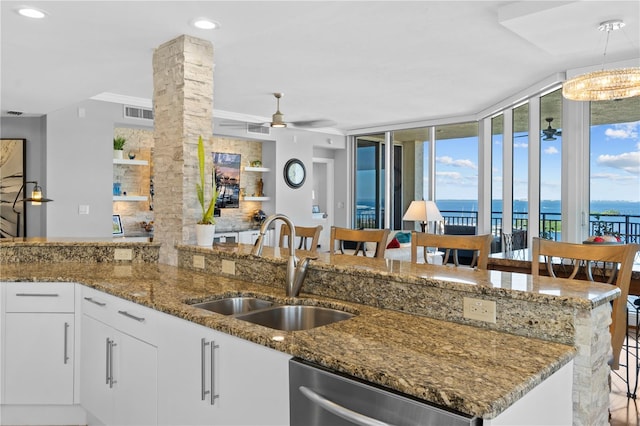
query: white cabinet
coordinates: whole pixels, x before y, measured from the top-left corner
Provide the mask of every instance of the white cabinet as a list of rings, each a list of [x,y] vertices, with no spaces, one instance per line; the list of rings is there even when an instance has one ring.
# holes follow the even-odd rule
[[[254,245],[259,235],[259,230],[249,230],[247,231],[242,231],[238,233],[239,238],[238,242],[242,244]],[[264,246],[274,246],[273,242],[274,238],[273,239],[274,229],[270,229],[265,233],[264,240]]]
[[[75,368],[74,343],[74,308],[75,304],[74,293],[75,285],[67,283],[3,283],[4,305],[2,312],[3,333],[2,340],[2,404],[13,405],[71,405],[74,401],[74,372]]]
[[[90,414],[107,425],[157,425],[157,360],[158,352],[156,344],[158,328],[157,319],[160,314],[148,308],[87,288],[83,288],[82,306],[83,312],[82,320],[81,403]]]
[[[247,425],[251,424],[270,425],[289,425],[288,388],[288,362],[290,356],[232,336],[167,315],[163,315],[161,328],[163,332],[159,344],[159,371],[158,390],[160,423],[166,425]]]

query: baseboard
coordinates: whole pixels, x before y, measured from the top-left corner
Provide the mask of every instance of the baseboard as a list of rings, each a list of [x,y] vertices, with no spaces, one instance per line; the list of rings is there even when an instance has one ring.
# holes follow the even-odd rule
[[[0,425],[25,426],[40,426],[83,425],[87,425],[87,412],[79,405],[63,405],[59,406],[49,405],[2,405],[0,408]]]

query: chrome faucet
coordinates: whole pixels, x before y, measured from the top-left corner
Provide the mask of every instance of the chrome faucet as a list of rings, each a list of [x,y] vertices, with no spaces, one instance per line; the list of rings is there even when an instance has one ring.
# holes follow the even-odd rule
[[[290,230],[289,249],[290,252],[287,263],[286,276],[286,293],[287,297],[298,297],[304,281],[310,261],[316,259],[315,257],[306,257],[300,262],[295,255],[295,227],[292,221],[284,214],[275,214],[266,218],[262,224],[260,230],[259,235],[250,254],[261,257],[264,243],[264,236],[268,228],[274,221],[279,219],[286,223]]]

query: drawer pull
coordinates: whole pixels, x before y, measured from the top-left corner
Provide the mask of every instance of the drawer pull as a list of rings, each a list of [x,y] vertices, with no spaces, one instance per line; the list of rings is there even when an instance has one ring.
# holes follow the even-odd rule
[[[135,320],[139,322],[144,322],[145,320],[145,318],[143,317],[139,317],[131,314],[126,311],[118,311],[118,313],[122,315]]]
[[[84,297],[85,301],[86,299],[87,301],[102,307],[107,305],[105,304],[107,303],[97,301],[90,297]]]
[[[59,297],[59,294],[53,293],[16,293],[16,296],[21,297]]]

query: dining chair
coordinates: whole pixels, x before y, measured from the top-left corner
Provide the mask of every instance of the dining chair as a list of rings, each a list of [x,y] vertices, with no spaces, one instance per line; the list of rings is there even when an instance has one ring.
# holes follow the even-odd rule
[[[296,238],[299,238],[299,242],[295,250],[304,250],[312,252],[317,252],[319,238],[323,228],[322,224],[317,226],[311,227],[295,226],[295,230]],[[292,243],[290,242],[291,237],[288,225],[285,224],[280,227],[279,247],[281,248],[290,247]]]
[[[418,263],[418,247],[424,247],[425,264],[426,263],[427,247],[436,248],[440,251],[444,251],[443,265],[447,264],[451,252],[453,252],[453,260],[455,265],[459,267],[458,254],[458,250],[469,250],[473,251],[473,256],[470,267],[475,267],[477,264],[477,269],[487,270],[488,258],[491,248],[491,244],[493,237],[491,234],[476,235],[458,235],[432,234],[412,231],[411,242],[411,263]]]
[[[354,255],[358,255],[360,251],[363,256],[367,256],[367,247],[366,243],[375,243],[376,246],[373,257],[380,258],[384,258],[389,232],[389,229],[367,229],[357,230],[332,226],[330,237],[330,252],[333,253],[336,251],[336,241],[339,241],[339,249],[340,254],[345,254],[344,245],[345,241],[356,243]]]
[[[532,276],[540,275],[540,271],[543,267],[551,277],[557,277],[556,271],[563,272],[562,278],[572,279],[576,278],[594,281],[593,271],[594,263],[601,273],[602,281],[610,284],[614,284],[621,290],[621,295],[613,301],[612,320],[610,327],[611,341],[613,352],[613,358],[611,362],[611,368],[615,370],[619,369],[619,357],[627,332],[627,300],[635,255],[640,249],[640,244],[580,244],[560,242],[538,238],[532,238]],[[610,270],[606,267],[610,263]]]

